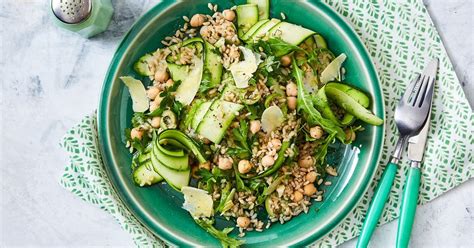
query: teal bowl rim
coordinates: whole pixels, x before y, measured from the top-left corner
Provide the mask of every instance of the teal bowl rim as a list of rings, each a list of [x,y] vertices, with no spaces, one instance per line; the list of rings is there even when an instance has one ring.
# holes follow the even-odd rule
[[[121,41],[116,50],[104,80],[101,96],[99,102],[98,115],[98,133],[100,148],[106,172],[111,181],[112,186],[129,211],[152,233],[161,239],[171,244],[182,246],[196,245],[166,232],[166,228],[162,226],[158,226],[158,231],[150,227],[152,217],[147,214],[140,206],[137,199],[130,199],[132,189],[119,182],[124,180],[124,178],[111,170],[111,165],[117,165],[111,150],[111,143],[108,134],[110,123],[110,116],[108,115],[110,106],[110,90],[116,80],[118,71],[119,65],[123,63],[123,55],[127,52],[130,45],[145,26],[155,18],[160,18],[154,14],[159,13],[176,2],[174,1],[163,1],[154,6],[135,22],[131,28]],[[296,242],[288,245],[297,246],[308,245],[323,237],[339,225],[357,205],[363,197],[376,173],[380,160],[385,137],[385,125],[374,127],[374,133],[372,141],[379,145],[373,148],[371,156],[373,159],[365,169],[363,173],[364,177],[358,178],[357,187],[353,188],[339,208],[334,211],[330,218],[326,222],[325,228],[310,233]],[[325,3],[313,3],[318,5],[321,10],[335,26],[340,28],[346,35],[350,37],[355,46],[354,48],[360,52],[360,59],[366,63],[366,70],[364,71],[373,83],[366,86],[375,92],[374,98],[373,111],[385,120],[385,107],[378,74],[366,48],[360,38],[350,25],[341,16]]]

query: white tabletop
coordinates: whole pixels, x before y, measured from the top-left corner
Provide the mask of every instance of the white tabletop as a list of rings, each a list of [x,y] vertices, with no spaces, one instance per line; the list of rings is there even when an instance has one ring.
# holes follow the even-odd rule
[[[114,1],[115,13],[108,31],[89,40],[55,27],[50,21],[48,1],[42,0],[2,1],[0,5],[0,74],[2,86],[0,93],[0,139],[0,186],[0,247],[23,246],[133,246],[132,241],[111,216],[96,207],[82,201],[59,186],[58,179],[68,158],[57,145],[66,130],[74,125],[85,115],[90,113],[97,107],[102,81],[113,53],[120,39],[136,19],[152,6],[155,1]],[[413,247],[474,247],[473,179],[428,204],[418,208],[412,238]],[[469,0],[452,0],[442,1],[428,0],[426,4],[445,42],[459,78],[473,103],[473,74],[474,52],[473,41],[473,2]],[[394,243],[396,232],[396,223],[390,223],[376,230],[372,243],[372,247],[384,247]],[[356,244],[351,240],[344,247],[351,247]]]

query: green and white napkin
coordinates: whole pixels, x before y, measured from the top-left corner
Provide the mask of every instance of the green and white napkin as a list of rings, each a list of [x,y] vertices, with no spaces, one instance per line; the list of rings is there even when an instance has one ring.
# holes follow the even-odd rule
[[[422,179],[419,200],[419,204],[425,204],[447,191],[474,176],[474,115],[468,104],[441,40],[421,0],[388,0],[378,1],[356,0],[326,0],[325,2],[346,18],[352,25],[366,45],[380,76],[386,107],[386,140],[379,169],[375,179],[379,178],[396,142],[397,132],[393,117],[395,106],[407,83],[416,72],[420,72],[430,58],[436,57],[440,59],[440,67],[436,84],[431,125],[424,164],[422,168]],[[68,131],[60,144],[70,155],[70,164],[66,167],[60,182],[65,188],[86,201],[98,206],[114,216],[125,231],[129,233],[137,246],[164,246],[163,242],[153,235],[135,219],[123,204],[114,190],[106,174],[101,159],[96,128],[96,116],[94,114],[84,118],[80,124]],[[374,180],[364,198],[348,217],[335,229],[325,237],[313,244],[317,246],[335,246],[357,236],[378,180]],[[398,217],[404,179],[408,166],[408,160],[402,160],[402,166],[398,173],[388,202],[380,220],[381,225]]]

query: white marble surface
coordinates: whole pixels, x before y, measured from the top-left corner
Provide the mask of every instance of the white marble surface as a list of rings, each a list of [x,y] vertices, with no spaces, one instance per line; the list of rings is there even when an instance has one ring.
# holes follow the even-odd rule
[[[77,247],[92,246],[133,246],[130,238],[108,214],[97,208],[83,202],[59,186],[58,181],[67,158],[58,146],[58,142],[67,129],[74,125],[86,114],[90,113],[96,108],[103,78],[112,55],[120,39],[136,18],[153,5],[153,1],[114,0],[115,14],[108,32],[88,40],[57,28],[51,24],[48,13],[48,0],[0,1],[0,71],[2,87],[0,91],[0,140],[0,207],[0,247],[27,246],[73,246]],[[413,247],[474,247],[473,179],[418,210],[412,240]],[[439,1],[431,0],[426,2],[438,28],[442,35],[459,77],[473,102],[473,63],[474,59],[473,34],[473,0],[455,0]],[[383,247],[394,244],[397,223],[390,223],[376,230],[372,243],[372,247]],[[353,247],[355,242],[347,242],[343,247]]]

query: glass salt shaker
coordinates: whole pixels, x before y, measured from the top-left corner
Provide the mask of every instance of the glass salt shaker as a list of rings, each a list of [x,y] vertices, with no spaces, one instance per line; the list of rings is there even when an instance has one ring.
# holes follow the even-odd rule
[[[76,32],[87,38],[91,37],[106,30],[110,22],[113,12],[113,8],[110,0],[51,0],[51,7],[54,22],[59,26],[70,31]]]

